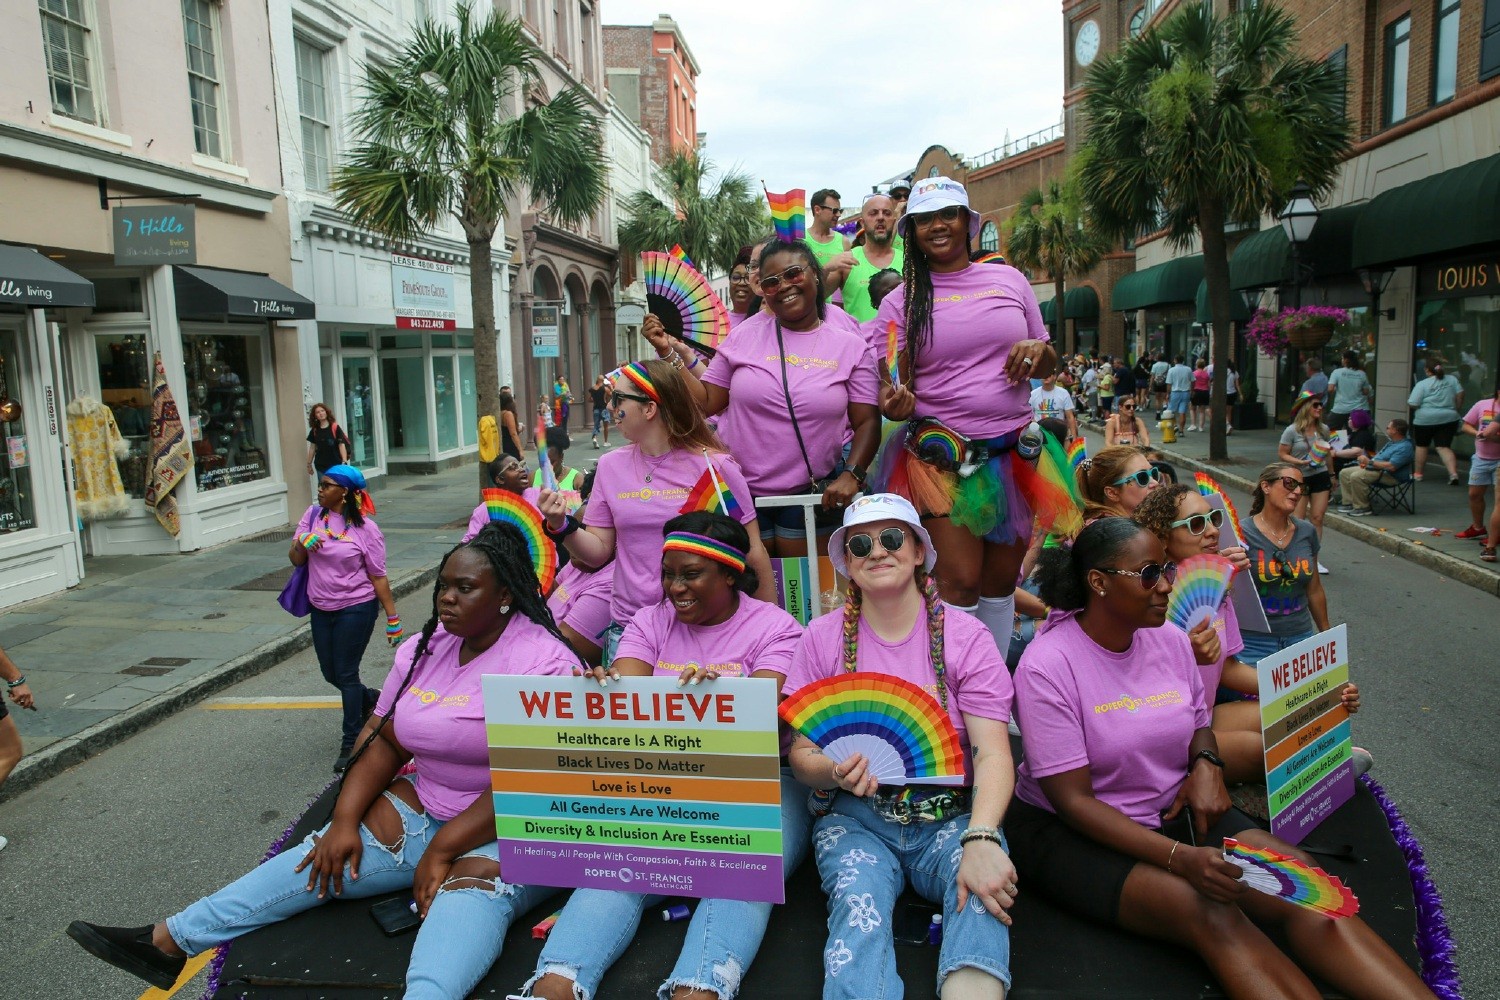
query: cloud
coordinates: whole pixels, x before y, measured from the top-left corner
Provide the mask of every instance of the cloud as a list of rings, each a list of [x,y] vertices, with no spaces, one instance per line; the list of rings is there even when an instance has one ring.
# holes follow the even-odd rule
[[[1062,14],[1056,4],[1022,0],[952,0],[923,4],[885,0],[809,0],[783,5],[729,3],[722,0],[603,0],[600,13],[605,24],[649,24],[663,11],[675,18],[699,64],[698,127],[709,136],[705,154],[721,167],[738,167],[774,189],[834,187],[849,205],[877,182],[912,169],[923,151],[934,143],[971,158],[1014,138],[1055,125],[1061,116],[1063,78]]]

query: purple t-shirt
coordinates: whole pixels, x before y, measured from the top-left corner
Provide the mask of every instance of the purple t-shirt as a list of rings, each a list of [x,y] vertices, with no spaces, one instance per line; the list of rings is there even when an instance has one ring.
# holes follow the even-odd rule
[[[553,592],[548,600],[548,606],[557,622],[566,624],[580,635],[597,642],[610,623],[610,606],[613,572],[612,567],[607,566],[599,570],[589,570],[576,561],[572,561],[558,573]]]
[[[660,571],[663,525],[677,514],[706,469],[704,455],[679,448],[657,457],[646,456],[633,444],[604,454],[598,461],[593,490],[582,523],[616,530],[611,613],[614,623],[626,624],[641,607],[661,600]],[[753,496],[735,459],[723,453],[713,455],[713,465],[723,486],[732,493],[741,510],[740,523],[751,524],[756,518]]]
[[[490,520],[488,509],[485,503],[481,502],[472,513],[465,534],[460,541],[467,542],[477,535]],[[540,489],[533,487],[528,487],[520,494],[520,498],[535,507],[538,503]]]
[[[385,540],[372,518],[365,517],[361,526],[350,525],[338,512],[329,512],[327,524],[323,521],[324,510],[315,503],[303,515],[296,530],[297,537],[315,530],[323,542],[308,554],[307,593],[312,606],[324,611],[335,611],[375,599],[376,595],[371,579],[387,576]],[[329,531],[345,538],[330,538]]]
[[[481,692],[483,674],[568,676],[578,660],[573,651],[524,615],[514,612],[499,641],[463,666],[458,660],[462,640],[437,627],[426,653],[407,680],[420,636],[413,636],[401,645],[374,711],[383,716],[396,704],[396,715],[389,723],[401,744],[413,754],[421,803],[437,820],[451,820],[491,788],[487,739]]]
[[[625,629],[618,646],[617,657],[632,657],[653,665],[655,675],[676,676],[689,666],[703,666],[725,677],[744,677],[758,670],[769,670],[786,676],[803,631],[802,626],[780,607],[742,594],[736,611],[728,620],[713,626],[690,625],[680,622],[670,601],[665,600],[638,610]]]
[[[1037,635],[1022,656],[1015,677],[1017,718],[1025,752],[1018,770],[1016,794],[1031,805],[1056,812],[1039,785],[1039,779],[1088,766],[1094,796],[1147,828],[1158,828],[1188,770],[1188,751],[1194,731],[1210,725],[1210,713],[1203,694],[1202,679],[1185,632],[1171,625],[1136,631],[1130,648],[1122,654],[1105,650],[1086,635],[1073,614]]]
[[[1500,419],[1500,404],[1493,398],[1482,400],[1470,408],[1463,418],[1463,422],[1475,427],[1482,435]],[[1476,440],[1475,453],[1479,458],[1492,461],[1500,459],[1500,439],[1478,437]]]
[[[1022,339],[1050,340],[1033,292],[1023,274],[1009,265],[972,265],[960,272],[933,274],[933,333],[915,359],[916,417],[934,417],[966,437],[985,439],[996,437],[1031,421],[1028,384],[1011,385],[1004,375],[1004,365],[1013,346]],[[877,331],[884,331],[891,320],[896,322],[899,348],[905,349],[904,286],[897,286],[883,300],[875,322]]]
[[[949,714],[964,748],[967,783],[972,783],[972,763],[963,713],[1004,723],[1010,720],[1013,695],[1012,680],[990,632],[978,619],[949,606],[944,616],[944,660]],[[930,660],[927,616],[920,613],[910,634],[893,643],[880,638],[863,618],[859,625],[857,670],[895,676],[910,681],[938,698],[936,679]],[[843,613],[837,612],[816,617],[806,628],[781,692],[788,697],[808,684],[843,672]]]
[[[725,340],[702,380],[729,390],[728,425],[720,425],[721,436],[743,465],[747,481],[757,495],[791,494],[806,490],[809,478],[791,426],[782,379],[781,352],[777,346],[775,317],[762,313],[742,323],[731,338]],[[877,404],[878,386],[872,353],[858,331],[826,322],[811,332],[782,331],[786,352],[786,379],[813,474],[824,477],[833,470],[850,427],[848,412],[849,403]]]

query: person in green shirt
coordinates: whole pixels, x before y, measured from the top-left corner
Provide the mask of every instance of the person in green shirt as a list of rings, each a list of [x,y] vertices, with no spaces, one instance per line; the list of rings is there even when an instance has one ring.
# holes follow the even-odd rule
[[[868,285],[870,279],[876,272],[889,268],[902,270],[904,253],[892,243],[895,227],[894,203],[888,195],[872,194],[864,200],[861,213],[861,223],[865,238],[864,246],[855,247],[836,256],[825,267],[825,284],[829,287],[842,287],[843,309],[859,322],[867,322],[875,317],[876,311],[870,300]]]
[[[554,446],[548,446],[546,450],[548,462],[557,481],[557,490],[565,494],[569,505],[570,512],[575,511],[581,504],[581,491],[584,473],[577,468],[567,467],[564,463],[564,451]],[[539,488],[543,487],[543,470],[538,468],[533,477],[532,487]]]
[[[849,241],[841,234],[831,228],[838,220],[842,211],[840,194],[834,189],[821,189],[814,192],[811,203],[812,220],[805,236],[805,240],[821,267],[826,268],[829,262],[847,249]]]

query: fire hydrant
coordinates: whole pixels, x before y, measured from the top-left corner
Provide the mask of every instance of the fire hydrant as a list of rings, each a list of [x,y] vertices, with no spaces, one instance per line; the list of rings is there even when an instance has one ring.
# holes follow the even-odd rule
[[[1169,412],[1159,423],[1159,428],[1161,436],[1161,442],[1166,445],[1177,442],[1176,422],[1175,415]]]

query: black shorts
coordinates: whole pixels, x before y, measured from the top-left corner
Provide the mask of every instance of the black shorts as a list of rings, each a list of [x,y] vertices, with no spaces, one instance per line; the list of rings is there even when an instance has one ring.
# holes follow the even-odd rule
[[[1304,479],[1307,495],[1332,492],[1332,479],[1330,474],[1325,468],[1321,468],[1317,471],[1304,471]]]
[[[9,714],[9,709],[5,702],[3,695],[0,695],[0,720],[5,719]]]
[[[1447,423],[1434,425],[1412,425],[1411,429],[1414,443],[1418,447],[1426,447],[1435,446],[1441,448],[1451,447],[1455,435],[1460,425],[1459,420]]]
[[[1211,397],[1211,391],[1193,390],[1191,396],[1191,404],[1197,406],[1206,406],[1210,405]]]
[[[1117,926],[1119,922],[1119,906],[1124,884],[1132,869],[1141,862],[1091,839],[1067,826],[1053,813],[1013,797],[1004,822],[1004,833],[1023,889],[1036,890],[1053,901],[1088,918]],[[1222,840],[1259,827],[1251,817],[1232,809],[1210,828],[1203,844],[1221,844]],[[1180,820],[1163,827],[1160,832],[1181,842],[1190,842],[1189,825]]]
[[[1230,393],[1226,395],[1226,405],[1229,407],[1237,406],[1239,397],[1238,393]]]

